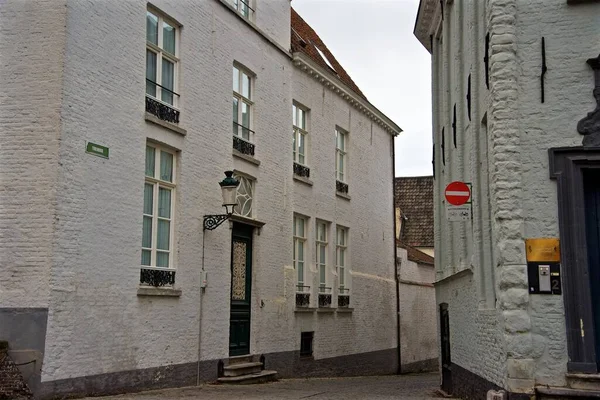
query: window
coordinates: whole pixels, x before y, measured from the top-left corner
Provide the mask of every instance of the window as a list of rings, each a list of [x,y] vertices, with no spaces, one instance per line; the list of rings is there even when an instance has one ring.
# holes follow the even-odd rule
[[[304,285],[304,268],[306,244],[306,218],[299,216],[294,216],[293,227],[293,242],[294,246],[293,253],[293,257],[294,267],[297,272],[297,281],[298,291],[302,292],[305,288],[309,288]]]
[[[253,218],[253,208],[254,186],[255,181],[252,179],[245,176],[240,176],[236,174],[235,177],[240,183],[237,189],[236,202],[238,203],[234,207],[234,214],[244,217],[249,218]]]
[[[347,281],[346,279],[347,257],[347,249],[348,233],[348,229],[337,225],[336,232],[336,266],[338,273],[340,293],[346,292]]]
[[[176,108],[179,96],[176,92],[178,76],[178,55],[179,49],[178,30],[176,24],[154,11],[147,11],[146,26],[147,37],[146,66],[146,94]]]
[[[308,111],[294,104],[293,107],[293,161],[301,165],[306,165],[306,149],[307,125],[306,117]]]
[[[255,11],[254,10],[251,6],[250,0],[230,0],[230,1],[234,7],[238,12],[240,14],[245,18],[250,20],[250,13]]]
[[[233,135],[247,141],[251,141],[251,115],[251,110],[253,104],[251,100],[252,96],[252,79],[249,73],[235,66],[233,68]]]
[[[345,183],[347,180],[347,148],[348,134],[344,131],[339,128],[336,128],[336,179],[341,182]]]
[[[328,233],[327,235],[328,227],[328,223],[321,221],[317,221],[316,232],[316,260],[318,269],[319,277],[319,292],[326,292],[327,276],[326,272],[327,270],[327,259]]]
[[[171,151],[153,144],[148,144],[146,148],[144,198],[143,205],[143,224],[141,265],[154,267],[173,268],[173,218],[176,170],[176,155]]]
[[[301,332],[300,357],[301,356],[309,357],[313,355],[313,345],[314,331],[309,331],[311,332]]]

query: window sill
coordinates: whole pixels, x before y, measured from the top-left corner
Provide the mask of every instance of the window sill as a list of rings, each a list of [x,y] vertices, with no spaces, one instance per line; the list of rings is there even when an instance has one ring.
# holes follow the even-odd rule
[[[336,308],[332,307],[320,307],[322,308],[318,308],[317,311],[319,313],[334,313],[336,310]]]
[[[295,313],[312,313],[316,311],[316,308],[308,307],[296,307],[294,310]]]
[[[352,313],[354,310],[354,308],[346,307],[341,307],[343,308],[338,308],[337,311],[339,313]]]
[[[139,286],[137,292],[137,296],[150,296],[173,297],[180,297],[183,292],[179,289],[169,288],[165,288],[145,287]]]
[[[184,136],[187,134],[187,130],[184,129],[175,124],[168,122],[162,120],[151,114],[147,112],[145,114],[145,120],[170,130],[176,133],[180,134]]]
[[[309,186],[313,186],[313,181],[307,178],[299,176],[295,174],[294,173],[293,179],[296,181],[301,182]]]
[[[232,150],[232,155],[235,157],[242,159],[248,162],[257,166],[260,166],[261,162],[259,160],[252,156],[244,154],[241,152],[235,149]]]
[[[336,192],[336,196],[337,196],[346,200],[349,201],[351,200],[351,196],[345,193],[344,193],[337,191]]]

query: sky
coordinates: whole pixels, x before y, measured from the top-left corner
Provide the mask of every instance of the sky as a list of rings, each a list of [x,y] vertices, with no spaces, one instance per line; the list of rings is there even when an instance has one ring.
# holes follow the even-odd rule
[[[430,55],[415,37],[413,31],[419,0],[292,0],[292,6],[319,35],[325,44],[363,92],[370,102],[404,130],[395,140],[396,176],[423,176],[432,174],[431,96]]]

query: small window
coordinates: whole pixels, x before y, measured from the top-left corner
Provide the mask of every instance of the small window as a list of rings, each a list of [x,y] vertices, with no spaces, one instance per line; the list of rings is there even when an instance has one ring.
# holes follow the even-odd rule
[[[336,267],[338,274],[339,282],[339,286],[340,292],[346,292],[347,286],[347,261],[348,239],[348,229],[344,227],[338,226],[336,228]]]
[[[328,223],[323,221],[317,221],[316,226],[316,261],[318,269],[319,277],[319,292],[326,292],[327,286],[327,270],[328,236]]]
[[[252,0],[230,0],[230,2],[240,15],[247,19],[250,19],[252,14],[254,13],[254,8],[252,8]]]
[[[348,145],[348,133],[340,128],[336,128],[336,180],[343,183],[347,183],[347,179],[348,157],[347,153]]]
[[[307,125],[307,116],[308,110],[307,110],[295,104],[293,106],[293,161],[303,166],[307,165],[307,149],[306,142],[308,134]]]
[[[329,61],[328,59],[321,49],[313,42],[312,43],[313,45],[318,52],[321,57],[328,67],[335,72],[335,69]]]
[[[307,357],[309,357],[313,355],[313,345],[314,331],[310,331],[312,332],[301,332],[301,333],[300,356]]]
[[[234,207],[234,214],[244,217],[249,218],[253,218],[253,205],[255,186],[255,180],[245,176],[241,176],[236,174],[235,177],[240,183],[237,189],[236,202],[238,203]]]

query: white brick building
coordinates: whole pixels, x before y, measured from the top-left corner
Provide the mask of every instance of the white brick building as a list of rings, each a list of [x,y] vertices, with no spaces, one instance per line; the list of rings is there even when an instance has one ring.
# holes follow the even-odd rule
[[[393,138],[401,129],[369,103],[311,28],[291,9],[289,0],[254,0],[247,6],[242,0],[185,2],[173,0],[140,1],[5,0],[0,7],[0,339],[8,340],[13,357],[23,362],[36,361],[21,368],[38,397],[104,393],[193,384],[218,378],[218,362],[234,355],[264,355],[266,367],[284,377],[394,373],[398,363],[396,278],[394,273]],[[216,229],[203,231],[203,216],[222,213],[219,183],[225,170],[233,170],[240,181],[238,214]]]
[[[599,390],[597,375],[600,370],[600,316],[597,200],[598,112],[588,114],[600,100],[598,60],[585,62],[600,53],[600,4],[594,1],[556,0],[421,0],[414,33],[432,55],[434,160],[435,166],[435,241],[436,291],[440,320],[443,388],[466,398],[485,398],[488,389],[505,389],[509,398],[527,398],[535,392],[538,398],[591,397],[580,389]],[[447,221],[444,187],[454,180],[471,183],[472,220],[464,222]],[[541,248],[529,239],[549,238]]]

